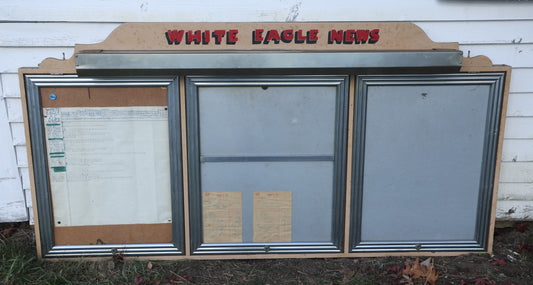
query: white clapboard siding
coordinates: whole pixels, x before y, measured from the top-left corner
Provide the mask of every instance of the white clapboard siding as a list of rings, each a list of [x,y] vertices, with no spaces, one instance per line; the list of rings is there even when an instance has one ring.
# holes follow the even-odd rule
[[[533,117],[533,92],[531,93],[510,93],[508,102],[507,113],[506,115],[509,117]]]
[[[31,185],[30,181],[29,170],[27,167],[24,167],[19,169],[22,180],[22,188],[25,189],[31,189]]]
[[[35,67],[46,58],[50,57],[62,59],[64,54],[66,59],[70,58],[74,52],[74,48],[72,47],[34,48],[20,48],[10,47],[8,48],[0,48],[0,73],[16,73],[20,67]]]
[[[26,202],[26,206],[31,209],[32,206],[31,191],[30,189],[25,189],[24,192],[25,196],[27,197]]]
[[[26,146],[16,146],[15,149],[16,156],[17,162],[18,167],[28,167],[28,163],[27,152]]]
[[[468,56],[470,51],[470,57],[482,55],[489,57],[492,61],[493,64],[504,64],[512,66],[514,68],[518,67],[521,68],[523,67],[530,68],[533,62],[533,44],[521,44],[499,45],[493,45],[485,44],[479,45],[461,44],[459,49],[463,51],[463,56]]]
[[[476,21],[434,22],[418,22],[414,22],[435,42],[458,42],[461,44],[500,44],[533,43],[533,21]]]
[[[25,137],[24,124],[22,123],[9,123],[11,128],[12,142],[13,146],[21,146],[26,144],[25,141]]]
[[[289,21],[293,20],[306,21],[412,21],[458,20],[519,19],[531,19],[533,3],[526,1],[503,2],[499,1],[446,1],[412,0],[399,2],[395,0],[356,1],[350,0],[333,0],[329,1],[313,0],[304,1],[298,0],[277,1],[249,0],[185,0],[181,1],[169,0],[153,0],[135,1],[127,0],[105,1],[87,1],[79,0],[48,2],[47,1],[33,0],[29,1],[4,1],[0,10],[0,19],[11,21],[63,21],[86,22],[133,22],[154,21],[169,22],[192,21]]]
[[[0,74],[0,79],[2,83],[2,88],[3,96],[6,98],[20,98],[19,78],[17,73],[4,73]]]
[[[120,23],[0,23],[0,47],[57,47],[74,46],[74,44],[89,44],[98,43],[104,40]]]
[[[520,139],[505,139],[503,145],[502,161],[509,162],[533,162],[533,140],[527,139],[524,140]],[[533,191],[532,193],[532,201],[533,199]]]
[[[8,118],[9,122],[23,122],[22,104],[20,98],[7,98],[5,99],[7,110]]]
[[[531,193],[533,193],[533,183],[499,183],[498,198],[499,200],[520,201],[533,201],[533,197]]]
[[[533,183],[533,163],[527,162],[501,162],[500,182],[517,183]]]
[[[512,71],[510,87],[510,93],[516,93],[518,92],[523,93],[533,93],[533,86],[532,82],[533,76],[533,62],[530,63],[531,66],[527,68],[514,68]]]
[[[533,117],[507,117],[506,120],[506,124],[505,128],[504,137],[510,139],[533,139]]]
[[[533,220],[533,201],[499,201],[497,207],[496,211],[496,215],[499,220]]]
[[[0,178],[0,222],[10,222],[23,221],[28,219],[24,196],[22,191],[19,173],[17,168],[15,152],[11,139],[11,134],[7,114],[6,105],[2,94],[0,92]]]
[[[44,46],[48,47],[69,46],[76,44],[88,44],[102,42],[120,23],[83,23],[71,22],[69,23],[0,23],[0,47],[27,47]],[[529,44],[533,43],[533,21],[457,21],[453,22],[414,22],[435,42],[458,42],[462,44]]]
[[[35,67],[46,57],[71,58],[74,44],[88,44],[103,41],[114,28],[123,22],[238,22],[277,21],[409,21],[419,25],[431,39],[437,42],[458,42],[465,56],[486,55],[495,63],[513,66],[511,82],[507,124],[503,149],[498,208],[497,219],[533,219],[533,1],[457,1],[417,0],[400,2],[393,0],[362,1],[336,0],[327,2],[316,0],[303,1],[299,0],[271,1],[187,0],[181,1],[167,0],[67,1],[61,0],[53,2],[32,0],[27,1],[2,1],[0,12],[0,73],[1,90],[5,99],[3,103],[5,119],[0,117],[0,132],[3,124],[9,134],[9,142],[0,142],[0,151],[10,152],[13,157],[7,164],[0,158],[0,169],[9,165],[11,173],[15,173],[9,189],[16,189],[26,197],[24,204],[31,208],[29,173],[25,147],[24,129],[21,118],[19,82],[17,71],[19,67]],[[0,184],[0,209],[5,195],[1,193],[4,185]],[[31,209],[28,214],[31,222],[33,217]],[[18,201],[24,201],[19,194]]]

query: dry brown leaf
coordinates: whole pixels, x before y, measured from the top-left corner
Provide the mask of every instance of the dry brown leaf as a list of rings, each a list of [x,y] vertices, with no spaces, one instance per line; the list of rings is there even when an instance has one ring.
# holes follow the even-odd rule
[[[150,261],[147,265],[147,269],[152,269],[153,265]]]
[[[402,273],[408,280],[423,279],[428,283],[434,285],[438,277],[439,272],[434,269],[431,257],[427,259],[420,263],[418,257],[411,265],[408,259],[405,264],[405,269],[402,270]]]
[[[343,269],[339,271],[342,275],[343,273],[343,283],[348,283],[353,276],[355,275],[355,271],[347,269]]]

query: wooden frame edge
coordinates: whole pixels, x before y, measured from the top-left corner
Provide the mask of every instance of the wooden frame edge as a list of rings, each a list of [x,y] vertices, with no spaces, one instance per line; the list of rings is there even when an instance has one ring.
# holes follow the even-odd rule
[[[351,205],[351,199],[352,165],[353,145],[354,133],[353,128],[355,93],[355,75],[349,75],[349,85],[348,116],[347,132],[346,171],[345,207],[344,220],[344,244],[343,249],[346,253],[350,251],[350,245]]]
[[[185,256],[189,256],[191,251],[190,246],[190,228],[189,205],[188,165],[187,130],[186,107],[186,95],[185,76],[181,75],[179,77],[179,84],[180,110],[181,122],[182,162],[182,174],[183,196],[184,225],[184,250]]]

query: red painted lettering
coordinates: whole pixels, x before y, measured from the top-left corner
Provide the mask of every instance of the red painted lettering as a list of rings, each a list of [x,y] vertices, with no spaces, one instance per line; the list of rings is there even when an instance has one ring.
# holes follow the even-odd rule
[[[186,44],[190,44],[194,41],[195,44],[200,44],[202,35],[202,32],[199,30],[195,30],[197,31],[188,31],[186,34]]]
[[[266,35],[264,42],[264,44],[268,44],[271,40],[274,41],[275,44],[279,44],[279,43],[281,39],[279,34],[277,30],[269,30]]]
[[[210,32],[209,30],[205,30],[202,35],[202,44],[204,44],[204,45],[209,43],[210,41]]]
[[[342,42],[343,38],[343,30],[332,30],[329,32],[328,39],[328,44],[333,44],[334,42],[338,44],[339,44]]]
[[[184,32],[183,30],[169,30],[165,33],[169,45],[175,44],[179,44],[182,41]]]
[[[318,32],[320,32],[316,29],[311,29],[308,33],[308,39],[307,43],[316,43],[318,40]]]
[[[223,38],[225,34],[225,30],[215,30],[214,32],[213,30],[212,37],[214,38],[215,42],[217,45],[221,44],[222,38]]]
[[[228,30],[227,35],[227,39],[226,37],[227,44],[231,44],[231,45],[235,44],[238,40],[237,36],[238,32],[238,30],[234,29],[230,29],[232,30]]]
[[[264,30],[262,29],[257,29],[252,32],[252,43],[255,44],[261,44],[263,40],[264,39],[262,33],[263,35]]]
[[[281,36],[281,41],[283,41],[285,43],[290,43],[294,38],[293,30],[291,29],[286,30],[282,31]]]
[[[356,35],[356,43],[366,43],[368,40],[370,32],[369,30],[357,30]]]
[[[377,29],[375,29],[370,32],[370,38],[368,42],[369,44],[373,44],[377,42],[379,39],[379,31],[381,30]]]
[[[355,39],[355,30],[346,30],[344,34],[344,39],[343,43],[346,44],[352,44]]]
[[[304,43],[306,41],[307,37],[305,34],[304,36],[302,30],[298,30],[297,32],[296,30],[295,37],[295,43]]]

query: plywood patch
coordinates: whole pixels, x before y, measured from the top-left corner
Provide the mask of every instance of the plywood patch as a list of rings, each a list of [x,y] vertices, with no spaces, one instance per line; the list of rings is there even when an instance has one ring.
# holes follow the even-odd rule
[[[292,226],[292,191],[262,191],[253,193],[254,209],[253,219],[254,227],[253,242],[291,242]]]

